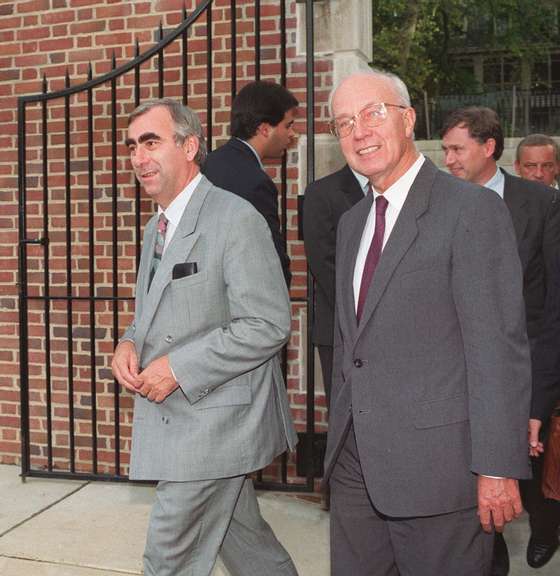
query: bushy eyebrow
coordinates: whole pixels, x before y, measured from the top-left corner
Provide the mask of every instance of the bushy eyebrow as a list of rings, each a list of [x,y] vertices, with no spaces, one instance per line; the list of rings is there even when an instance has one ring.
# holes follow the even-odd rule
[[[140,144],[149,140],[155,140],[160,141],[163,139],[159,135],[153,132],[146,132],[141,135],[138,139],[138,143]],[[128,148],[128,146],[136,144],[136,140],[132,138],[128,138],[125,140],[125,144]]]

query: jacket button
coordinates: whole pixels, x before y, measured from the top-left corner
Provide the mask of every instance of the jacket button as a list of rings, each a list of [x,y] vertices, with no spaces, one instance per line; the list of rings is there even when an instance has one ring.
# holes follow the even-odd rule
[[[355,359],[353,363],[356,368],[361,368],[363,365],[363,363],[361,359],[357,358],[358,359]]]
[[[173,337],[171,335],[167,335],[165,338],[165,340],[167,343],[171,343],[173,341]]]

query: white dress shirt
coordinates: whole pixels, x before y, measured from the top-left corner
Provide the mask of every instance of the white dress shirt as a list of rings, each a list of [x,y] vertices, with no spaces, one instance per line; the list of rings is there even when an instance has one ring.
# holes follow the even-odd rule
[[[421,153],[418,158],[408,170],[392,185],[383,194],[388,203],[385,215],[385,229],[382,248],[383,250],[396,222],[401,209],[406,199],[413,182],[426,159]],[[373,202],[363,231],[354,269],[353,284],[355,308],[357,308],[361,282],[366,259],[375,231],[375,221],[376,217],[375,208],[375,202]],[[373,187],[374,200],[380,195]]]
[[[165,237],[165,242],[162,257],[170,243],[184,212],[185,209],[195,189],[202,178],[202,174],[198,173],[179,194],[169,205],[164,211],[158,205],[158,215],[164,213],[168,221]]]
[[[504,190],[505,180],[503,172],[498,168],[496,172],[492,178],[484,184],[484,186],[493,190],[504,200]]]
[[[359,184],[365,196],[366,195],[367,195],[370,186],[369,179],[365,176],[355,171],[354,169],[350,168],[351,172],[353,173]]]

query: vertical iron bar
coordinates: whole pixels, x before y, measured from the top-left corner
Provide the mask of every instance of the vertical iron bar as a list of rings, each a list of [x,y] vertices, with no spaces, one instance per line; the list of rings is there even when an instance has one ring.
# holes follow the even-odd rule
[[[138,180],[134,177],[135,191],[135,252],[136,262],[135,266],[137,271],[139,266],[141,251],[141,193],[140,184]],[[135,108],[140,104],[140,66],[138,63],[134,69],[134,96]],[[138,58],[140,51],[138,40],[136,40],[135,51],[135,57]]]
[[[71,200],[70,133],[70,96],[66,95],[64,99],[65,133],[65,182],[66,186],[65,197],[66,237],[66,284],[67,306],[67,343],[68,365],[68,397],[69,419],[69,435],[70,469],[73,474],[75,471],[75,434],[74,411],[74,403],[73,394],[74,390],[73,355],[73,311],[72,288],[72,220],[71,216],[72,204]],[[70,80],[68,71],[66,73],[65,82],[67,89],[70,85]]]
[[[286,254],[288,253],[287,242],[287,196],[288,192],[287,181],[287,154],[284,150],[281,163],[281,229],[283,233],[283,240],[284,250]],[[286,51],[286,5],[285,0],[281,0],[280,5],[280,36],[281,34],[280,49],[281,77],[280,81],[281,85],[285,87],[287,78]],[[281,463],[281,468],[282,482],[287,483],[287,476],[288,472],[287,461],[287,454],[284,454]],[[288,382],[287,375],[288,370],[287,353],[287,349],[285,346],[282,356],[282,365],[286,386]]]
[[[22,100],[18,100],[18,192],[19,198],[18,221],[19,227],[18,274],[19,326],[20,340],[19,344],[20,378],[20,404],[21,467],[22,478],[26,477],[30,470],[29,392],[28,341],[27,265],[27,247],[25,241],[27,233],[26,210],[27,195],[26,190],[26,113],[25,104]]]
[[[260,23],[261,11],[261,7],[260,0],[255,0],[255,16],[254,14],[255,22],[255,80],[260,80],[261,74],[261,40],[260,36],[261,28]]]
[[[307,112],[307,184],[313,182],[315,178],[315,172],[314,161],[315,157],[314,144],[314,19],[314,13],[313,0],[306,0],[306,77],[307,81],[306,90]],[[309,457],[307,464],[307,483],[310,490],[314,489],[314,474],[313,465],[315,422],[315,387],[314,376],[315,370],[313,338],[307,337],[307,416],[306,439],[306,453]],[[307,318],[307,335],[311,335],[312,329],[314,292],[313,279],[308,269],[307,284],[308,293],[307,302],[308,313]]]
[[[163,99],[164,95],[164,63],[163,48],[158,51],[157,65],[158,69],[158,97]],[[160,20],[159,29],[159,41],[163,40],[163,25]]]
[[[50,287],[49,246],[48,242],[49,212],[48,181],[48,136],[47,113],[47,101],[43,99],[42,106],[42,167],[43,189],[43,237],[45,241],[44,250],[44,289],[45,343],[46,399],[47,431],[47,470],[52,472],[53,466],[52,411],[52,399],[51,390],[52,386],[51,377],[51,351],[50,328]],[[43,79],[43,94],[47,94],[47,85],[46,76]]]
[[[118,229],[117,194],[118,190],[117,181],[117,123],[116,100],[116,77],[111,78],[111,167],[112,189],[112,286],[113,308],[113,343],[115,348],[117,343],[119,332],[118,309],[119,305],[118,300]],[[115,429],[115,474],[120,474],[120,385],[114,380],[114,407],[115,421],[114,425]],[[116,69],[116,59],[113,52],[112,63],[112,69]]]
[[[212,151],[213,135],[213,124],[212,120],[213,108],[212,98],[213,94],[212,87],[213,74],[212,65],[212,47],[213,43],[212,26],[212,4],[209,4],[206,11],[207,19],[207,138],[208,150]]]
[[[186,28],[182,35],[182,86],[183,104],[186,105],[188,104],[188,31]],[[183,20],[187,20],[187,12],[185,6],[183,9]]]
[[[231,77],[231,94],[232,102],[235,97],[237,90],[237,60],[236,56],[237,46],[236,5],[236,0],[231,0],[230,8],[231,14]]]
[[[95,323],[96,312],[95,307],[95,243],[94,176],[94,152],[93,129],[93,89],[88,87],[87,94],[88,120],[88,194],[89,272],[89,299],[90,351],[91,395],[92,454],[93,473],[98,474],[98,448],[97,425],[96,362],[96,346]],[[90,62],[88,73],[88,81],[92,80],[92,67]]]

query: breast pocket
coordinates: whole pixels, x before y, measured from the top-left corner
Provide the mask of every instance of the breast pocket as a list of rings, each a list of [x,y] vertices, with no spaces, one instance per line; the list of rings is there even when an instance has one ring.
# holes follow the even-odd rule
[[[207,292],[206,287],[208,276],[206,271],[201,271],[194,274],[170,281],[170,289],[173,311],[173,317],[174,323],[179,333],[183,333],[186,325],[192,328],[193,320],[190,309],[194,304],[194,309],[199,308],[205,309],[208,305],[207,300]]]

